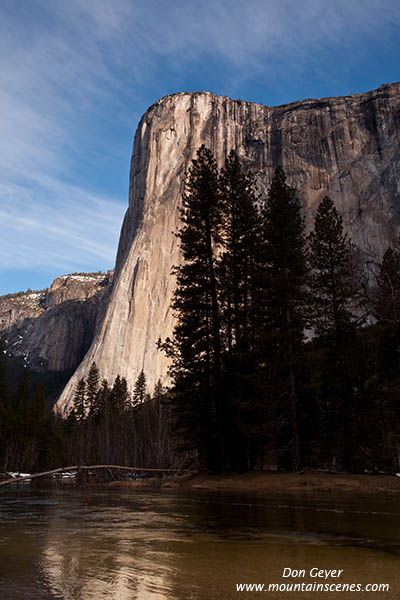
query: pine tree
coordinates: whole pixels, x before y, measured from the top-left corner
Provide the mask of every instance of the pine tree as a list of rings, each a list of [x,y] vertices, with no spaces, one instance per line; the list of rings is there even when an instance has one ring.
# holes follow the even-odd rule
[[[245,352],[248,348],[251,336],[252,297],[255,269],[255,260],[257,256],[261,224],[256,205],[256,194],[254,188],[254,182],[250,175],[244,173],[238,157],[233,150],[227,158],[225,167],[222,171],[220,180],[221,192],[221,204],[223,220],[221,232],[223,250],[219,268],[221,294],[223,298],[222,316],[227,342],[228,350],[231,354],[234,347],[238,352]]]
[[[258,324],[255,317],[256,295],[255,290],[258,286],[258,261],[260,249],[261,220],[258,208],[254,181],[251,175],[245,173],[236,152],[232,151],[227,158],[220,177],[222,223],[221,228],[220,258],[218,268],[218,280],[221,311],[221,326],[223,354],[223,370],[225,403],[224,412],[224,425],[226,441],[226,454],[231,469],[239,469],[254,468],[255,458],[253,448],[256,440],[264,437],[265,433],[260,426],[260,409],[264,404],[264,399],[258,392],[255,382],[256,363],[255,354]]]
[[[33,396],[30,413],[31,419],[36,423],[41,423],[44,421],[46,414],[46,405],[45,390],[43,385],[39,384],[36,388]]]
[[[165,404],[166,391],[159,378],[155,386],[152,398],[152,403],[154,411],[155,450],[155,459],[157,464],[161,465],[163,462],[163,455],[166,449],[168,449],[167,437],[167,427],[168,420],[166,417]]]
[[[332,454],[333,467],[346,468],[351,467],[352,452],[349,440],[354,438],[359,427],[359,413],[354,389],[360,386],[354,382],[357,376],[355,367],[356,343],[356,317],[355,310],[357,305],[358,287],[354,248],[344,231],[342,219],[330,198],[325,197],[319,205],[315,221],[314,229],[309,236],[310,294],[310,306],[309,323],[317,338],[313,343],[319,347],[318,362],[314,367],[320,371],[317,393],[321,415],[321,431]]]
[[[92,362],[88,375],[86,383],[86,398],[87,408],[89,413],[93,413],[96,409],[96,400],[99,389],[99,382],[100,378],[99,371],[95,362]]]
[[[5,347],[1,338],[0,339],[0,420],[5,413],[8,405],[8,377],[7,360]]]
[[[377,276],[377,288],[373,303],[374,315],[377,321],[374,338],[376,347],[376,356],[377,362],[376,375],[377,379],[376,383],[377,405],[379,409],[379,421],[384,423],[385,435],[385,444],[387,448],[393,447],[395,456],[395,468],[400,469],[400,428],[398,416],[400,409],[400,237],[395,248],[388,247],[382,259]]]
[[[30,388],[28,370],[27,372],[26,368],[16,387],[12,395],[11,400],[11,409],[13,417],[22,423],[25,421],[26,416],[30,398]]]
[[[26,459],[26,443],[29,437],[29,433],[28,414],[30,398],[30,384],[27,370],[25,369],[23,374],[11,395],[7,418],[8,440],[8,449],[9,459],[14,468],[22,469]]]
[[[4,345],[0,337],[0,469],[5,470],[6,466],[6,448],[8,444],[8,440],[10,431],[10,424],[8,416],[9,402],[8,377],[7,359]]]
[[[94,403],[93,414],[98,421],[104,418],[109,408],[109,399],[111,391],[109,387],[107,379],[103,379],[97,393],[96,398]]]
[[[183,207],[181,211],[181,227],[177,233],[184,262],[182,266],[176,268],[177,286],[172,305],[179,319],[174,331],[173,356],[174,362],[172,370],[173,377],[191,374],[197,379],[203,379],[209,389],[220,375],[221,364],[220,319],[216,275],[216,251],[219,239],[221,216],[217,166],[210,151],[203,146],[197,151],[197,159],[192,161],[187,184],[187,191],[183,198]]]
[[[143,369],[139,374],[135,383],[133,394],[133,402],[135,406],[137,406],[144,403],[146,396],[146,379]]]
[[[75,389],[74,402],[74,411],[75,417],[78,422],[84,421],[86,417],[86,383],[84,378],[81,378],[78,382]]]
[[[51,438],[52,431],[50,425],[51,421],[47,418],[46,409],[46,404],[45,391],[43,385],[39,383],[34,392],[28,418],[29,427],[32,447],[30,459],[35,470],[43,465],[47,459],[46,450]]]
[[[378,370],[381,376],[385,379],[395,379],[400,377],[400,259],[400,238],[398,248],[388,248],[385,253],[380,264],[376,280],[376,291],[373,301],[373,314],[377,321],[376,332],[378,355]]]
[[[8,373],[6,353],[1,337],[0,340],[0,465],[3,466],[3,459],[5,455],[6,446],[9,426],[7,417],[9,401],[8,386]]]
[[[221,322],[217,273],[217,251],[219,244],[222,217],[218,170],[211,152],[202,145],[190,167],[181,213],[181,226],[177,233],[180,242],[183,264],[175,269],[177,283],[173,301],[173,309],[177,318],[173,340],[167,340],[160,345],[171,359],[172,364],[170,371],[174,384],[174,396],[176,423],[175,429],[188,444],[199,447],[209,465],[216,469],[223,469],[225,461],[223,424],[224,418],[223,396],[220,389],[222,365],[221,332]]]
[[[154,390],[152,399],[155,404],[160,404],[162,401],[165,394],[165,389],[161,382],[160,378],[156,384]]]
[[[127,382],[126,378],[117,375],[114,382],[113,387],[110,394],[110,402],[116,412],[122,414],[128,407],[129,403],[129,394],[128,389]]]
[[[289,401],[289,418],[291,433],[292,465],[295,472],[301,467],[300,441],[297,408],[299,393],[299,378],[304,326],[304,290],[307,272],[304,245],[304,224],[294,190],[287,185],[285,175],[282,169],[278,167],[272,181],[264,209],[263,230],[264,241],[263,258],[265,266],[265,278],[261,289],[265,290],[264,305],[259,308],[266,333],[266,343],[265,352],[269,360],[269,366],[275,374],[276,388],[275,395],[280,397],[278,408],[282,415],[281,422],[285,421],[283,408],[285,399]]]
[[[354,249],[348,237],[344,232],[342,219],[330,198],[324,197],[318,208],[313,232],[309,236],[309,261],[311,272],[310,282],[311,302],[311,309],[310,320],[315,332],[319,335],[335,334],[338,343],[350,326],[354,319],[353,306],[358,292],[355,280],[355,268]]]
[[[379,272],[377,278],[377,292],[374,301],[374,314],[379,324],[390,326],[397,329],[400,325],[400,239],[399,237],[398,248],[393,248],[389,247],[386,251],[379,267]]]

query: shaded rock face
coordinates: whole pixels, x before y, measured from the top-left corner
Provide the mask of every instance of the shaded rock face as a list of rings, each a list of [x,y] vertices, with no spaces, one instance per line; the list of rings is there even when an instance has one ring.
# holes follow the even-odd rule
[[[311,224],[320,200],[328,193],[342,214],[346,228],[356,245],[369,254],[379,256],[399,232],[400,216],[400,84],[391,84],[369,93],[344,97],[302,101],[278,107],[270,107],[215,96],[210,93],[184,93],[165,97],[151,106],[141,119],[136,133],[131,164],[129,205],[122,228],[116,264],[114,287],[103,323],[87,355],[61,396],[58,406],[63,411],[67,411],[77,380],[88,372],[91,362],[95,360],[103,376],[112,382],[117,374],[126,377],[131,388],[140,370],[144,369],[151,390],[158,379],[165,380],[167,368],[166,357],[156,349],[156,341],[172,335],[174,320],[170,305],[175,283],[170,269],[180,262],[178,241],[173,234],[179,225],[179,207],[190,162],[203,142],[212,151],[221,167],[230,149],[235,149],[245,165],[255,173],[260,193],[265,197],[276,166],[282,166],[291,185],[297,188],[307,225]]]
[[[111,289],[112,273],[106,274],[95,274],[67,275],[56,279],[48,290],[41,292],[30,292],[0,299],[0,334],[3,338],[6,351],[10,355],[23,358],[27,366],[36,371],[66,371],[77,367],[90,346],[98,326],[103,320]]]
[[[0,334],[2,335],[14,325],[20,323],[25,319],[34,319],[40,316],[44,311],[44,302],[46,291],[38,292],[29,291],[25,293],[10,294],[0,298]]]
[[[68,301],[78,300],[85,301],[97,294],[100,290],[109,285],[112,280],[112,272],[105,275],[102,273],[89,274],[85,273],[69,275],[65,275],[55,279],[46,294],[45,303],[46,308],[53,307]]]

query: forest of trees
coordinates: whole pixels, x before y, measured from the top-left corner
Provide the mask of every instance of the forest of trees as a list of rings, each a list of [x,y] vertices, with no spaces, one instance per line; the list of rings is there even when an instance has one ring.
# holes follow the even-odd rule
[[[177,284],[173,305],[177,320],[173,338],[159,343],[170,358],[172,386],[168,398],[175,437],[181,450],[195,451],[200,465],[217,472],[263,468],[277,468],[297,471],[306,466],[359,472],[397,469],[400,451],[400,247],[388,248],[373,277],[367,278],[362,258],[343,231],[342,219],[331,200],[325,196],[318,208],[313,229],[307,236],[296,192],[288,186],[282,169],[277,168],[265,201],[258,198],[253,178],[244,171],[237,156],[231,153],[220,173],[210,151],[203,146],[199,150],[190,170],[181,213],[181,224],[178,233],[184,263],[176,268]]]
[[[363,258],[343,230],[342,218],[328,196],[320,202],[312,231],[306,232],[296,191],[287,184],[283,169],[277,168],[266,198],[259,197],[253,177],[244,168],[233,151],[220,171],[211,152],[202,145],[189,171],[181,212],[181,224],[176,234],[180,242],[183,262],[173,270],[177,283],[172,305],[177,320],[172,339],[159,340],[158,347],[170,357],[170,387],[166,391],[159,382],[151,397],[147,392],[145,374],[141,372],[130,395],[126,380],[118,376],[112,385],[102,379],[94,362],[86,379],[77,384],[72,411],[66,419],[58,418],[47,404],[42,386],[30,391],[27,374],[12,390],[8,389],[6,355],[0,353],[0,469],[37,470],[71,464],[115,464],[157,468],[174,466],[210,470],[217,473],[255,469],[280,469],[298,471],[305,467],[359,472],[394,471],[400,467],[400,244],[388,248],[373,270],[366,271]]]
[[[161,383],[157,384],[151,397],[146,390],[146,380],[143,371],[138,376],[133,393],[129,395],[126,379],[117,376],[111,388],[106,380],[101,380],[96,364],[92,364],[86,380],[82,378],[77,384],[71,410],[66,419],[56,414],[46,400],[43,385],[38,385],[32,392],[26,372],[14,390],[7,391],[7,377],[6,360],[3,354],[0,360],[0,439],[0,470],[34,472],[71,465],[87,465],[104,464],[162,468],[181,464],[178,458],[173,456],[164,404],[165,391]]]

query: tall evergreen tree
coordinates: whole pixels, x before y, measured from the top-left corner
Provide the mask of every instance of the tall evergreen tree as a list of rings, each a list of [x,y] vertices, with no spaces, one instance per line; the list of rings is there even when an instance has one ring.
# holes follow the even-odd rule
[[[222,226],[222,255],[219,268],[221,293],[224,300],[222,314],[228,351],[232,353],[233,348],[240,352],[247,351],[251,337],[251,329],[253,281],[261,226],[261,221],[256,205],[256,195],[254,187],[254,182],[250,175],[244,173],[237,155],[233,150],[227,158],[225,167],[222,171],[220,181],[221,190]]]
[[[129,399],[129,395],[127,382],[126,378],[117,375],[114,382],[113,387],[111,391],[110,398],[110,402],[116,412],[122,413],[128,406],[130,404]]]
[[[179,354],[179,359],[174,365],[176,374],[184,372],[201,373],[209,387],[219,378],[221,369],[220,314],[219,310],[216,273],[216,251],[219,240],[221,219],[220,199],[217,167],[211,152],[203,145],[198,151],[190,169],[186,193],[183,198],[183,206],[181,210],[181,227],[177,234],[179,239],[184,264],[176,269],[177,285],[173,305],[178,317],[178,323],[174,331],[174,338]]]
[[[374,314],[378,322],[383,325],[387,325],[396,329],[400,327],[400,239],[399,239],[397,248],[393,248],[389,247],[386,251],[380,264],[377,279],[377,292],[374,301]]]
[[[8,403],[8,376],[7,359],[5,347],[1,338],[0,339],[0,420],[5,413]]]
[[[46,416],[46,403],[45,390],[43,385],[39,384],[36,388],[34,392],[30,412],[30,416],[33,422],[42,424]]]
[[[34,392],[29,412],[28,419],[29,432],[32,446],[31,465],[37,467],[45,465],[48,458],[46,455],[50,442],[52,434],[51,420],[46,413],[46,406],[45,391],[43,385],[39,383]]]
[[[310,298],[309,324],[317,336],[315,343],[319,348],[317,368],[320,372],[317,394],[321,413],[321,430],[332,455],[333,466],[339,468],[349,468],[351,460],[351,450],[349,440],[354,439],[359,427],[357,404],[357,398],[354,393],[357,375],[355,367],[356,341],[356,311],[358,292],[358,281],[355,261],[354,248],[344,231],[342,219],[330,198],[324,197],[318,208],[313,231],[309,234]]]
[[[153,394],[152,399],[155,404],[161,404],[162,401],[166,392],[165,388],[162,384],[160,378],[156,383]]]
[[[143,404],[146,398],[146,379],[144,371],[142,369],[138,376],[134,386],[133,397],[133,401],[134,405]]]
[[[0,469],[4,470],[6,467],[6,449],[8,441],[10,424],[8,418],[9,399],[8,378],[7,358],[5,348],[2,340],[0,337]]]
[[[81,378],[78,382],[75,389],[74,402],[74,414],[77,421],[81,422],[85,420],[86,416],[86,382],[84,378]]]
[[[282,407],[288,400],[289,408],[289,419],[291,432],[292,466],[296,472],[301,466],[301,458],[297,407],[299,395],[299,376],[304,324],[304,289],[307,273],[304,244],[304,224],[294,190],[287,185],[285,175],[282,169],[278,167],[273,178],[268,195],[263,214],[265,278],[263,287],[266,291],[263,308],[265,329],[267,334],[266,354],[276,374],[276,395],[281,398],[278,409],[282,413]],[[284,414],[280,422],[285,421]]]
[[[377,277],[377,288],[373,303],[373,310],[377,323],[375,329],[376,355],[377,359],[376,372],[377,381],[375,390],[380,419],[383,423],[385,435],[385,443],[387,448],[393,447],[396,459],[395,469],[400,469],[400,428],[398,416],[400,411],[400,238],[395,247],[389,247],[386,251],[379,266]]]
[[[251,175],[245,172],[236,153],[232,151],[227,158],[220,177],[222,224],[221,228],[220,259],[218,267],[218,280],[221,311],[221,335],[223,351],[223,371],[225,400],[224,421],[227,443],[226,454],[230,469],[244,469],[254,466],[255,456],[253,449],[254,443],[263,427],[260,421],[260,408],[264,403],[262,398],[257,392],[256,380],[255,341],[258,335],[255,311],[256,298],[255,289],[258,285],[258,264],[261,229],[261,220],[257,205],[257,200],[254,181]]]
[[[93,413],[96,409],[96,400],[99,389],[99,382],[100,378],[99,371],[95,362],[92,362],[87,378],[86,383],[86,398],[87,408],[89,413]]]
[[[358,290],[356,283],[356,275],[354,249],[348,237],[344,232],[342,218],[330,198],[324,197],[318,208],[315,220],[314,230],[309,234],[309,263],[311,271],[310,284],[311,324],[318,335],[334,334],[339,342],[354,319],[353,310]]]
[[[190,168],[181,213],[181,226],[177,233],[180,242],[183,264],[176,268],[177,285],[173,301],[173,309],[177,318],[173,340],[166,340],[161,346],[172,359],[171,374],[175,387],[175,411],[182,436],[191,444],[196,443],[208,457],[207,462],[215,461],[214,468],[223,469],[225,461],[224,453],[223,414],[223,396],[220,388],[222,364],[220,307],[217,280],[217,250],[220,238],[221,218],[221,199],[217,166],[210,150],[202,146]]]
[[[96,398],[94,403],[93,414],[96,420],[99,421],[109,416],[108,413],[110,408],[109,404],[110,395],[111,391],[109,387],[107,379],[103,379],[97,393]]]
[[[11,410],[12,414],[15,419],[22,424],[26,417],[29,404],[30,396],[30,390],[29,377],[27,369],[25,369],[23,374],[18,383],[11,397]]]

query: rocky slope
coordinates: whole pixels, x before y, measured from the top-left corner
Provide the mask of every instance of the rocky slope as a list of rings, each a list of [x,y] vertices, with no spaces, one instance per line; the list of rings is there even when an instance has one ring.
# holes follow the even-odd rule
[[[328,193],[343,215],[345,226],[356,244],[367,253],[378,256],[400,230],[400,84],[391,84],[365,94],[315,100],[311,99],[277,107],[269,107],[213,95],[207,92],[178,94],[163,98],[150,107],[141,119],[136,133],[131,165],[129,205],[122,228],[112,294],[102,325],[89,351],[59,400],[59,410],[66,411],[78,378],[86,375],[91,362],[95,359],[103,376],[112,381],[118,373],[126,377],[131,388],[141,368],[145,371],[150,388],[166,375],[167,364],[164,355],[156,350],[156,341],[172,334],[174,319],[170,306],[174,285],[171,269],[180,259],[177,241],[173,234],[179,224],[178,209],[184,187],[185,175],[198,147],[203,143],[211,149],[221,166],[228,151],[235,149],[245,164],[255,172],[260,193],[265,196],[275,168],[281,164],[287,175],[289,183],[298,189],[306,220],[310,224],[319,202]]]
[[[97,327],[102,321],[111,291],[112,273],[105,274],[98,273],[92,274],[66,275],[56,279],[48,290],[37,292],[30,291],[0,298],[0,334],[3,338],[7,353],[12,356],[23,358],[25,364],[35,371],[66,371],[77,367],[91,344]]]

